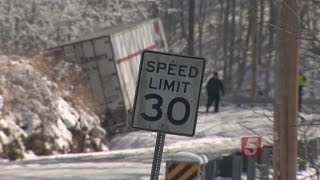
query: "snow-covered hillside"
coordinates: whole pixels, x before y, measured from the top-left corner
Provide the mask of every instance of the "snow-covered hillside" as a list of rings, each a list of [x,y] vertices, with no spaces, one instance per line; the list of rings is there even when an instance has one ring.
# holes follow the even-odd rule
[[[0,149],[1,157],[10,159],[25,158],[33,154],[40,155],[47,155],[61,153],[99,151],[108,149],[106,145],[106,131],[100,126],[101,122],[100,118],[94,112],[96,106],[93,99],[90,100],[90,94],[83,83],[76,82],[82,77],[80,68],[64,62],[54,62],[40,56],[32,58],[24,58],[16,56],[0,56]]]

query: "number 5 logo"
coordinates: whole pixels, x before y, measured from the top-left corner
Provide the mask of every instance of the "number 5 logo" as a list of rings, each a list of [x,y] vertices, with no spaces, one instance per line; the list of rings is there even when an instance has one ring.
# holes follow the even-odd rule
[[[254,157],[252,156],[260,157],[261,155],[261,138],[259,137],[242,137],[241,140],[241,152],[242,156],[247,157],[247,156]]]

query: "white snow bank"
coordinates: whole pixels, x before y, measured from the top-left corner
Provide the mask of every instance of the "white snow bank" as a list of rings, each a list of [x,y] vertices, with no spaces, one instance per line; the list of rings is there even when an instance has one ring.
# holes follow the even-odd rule
[[[202,152],[223,151],[223,149],[229,150],[233,149],[236,150],[241,148],[241,138],[245,136],[261,136],[263,145],[272,145],[273,123],[273,114],[270,110],[260,107],[247,107],[223,106],[220,113],[205,113],[205,107],[200,107],[196,128],[196,131],[194,137],[188,137],[173,135],[166,135],[165,146],[170,149],[180,149],[181,151],[188,150],[191,152]],[[111,140],[110,147],[115,150],[148,147],[154,147],[156,138],[156,132],[140,131],[135,131],[129,133],[118,135]],[[320,137],[320,132],[317,126],[307,126],[308,128],[307,134],[312,135],[310,138]],[[319,116],[315,115],[305,115],[306,121],[311,121]]]
[[[57,102],[57,112],[64,123],[67,127],[67,128],[71,128],[75,126],[79,118],[79,115],[75,109],[70,106],[67,102],[60,97]]]
[[[33,59],[25,59],[18,56],[0,56],[0,142],[1,146],[0,151],[2,157],[12,159],[30,157],[33,153],[38,155],[77,152],[87,152],[107,150],[106,131],[100,126],[101,121],[97,115],[84,106],[78,106],[76,107],[65,99],[72,99],[80,97],[73,97],[71,92],[67,92],[70,88],[59,89],[60,80],[70,78],[67,73],[75,67],[77,72],[80,68],[62,64],[66,64],[66,62],[61,62],[58,64],[54,64],[48,60],[41,57],[37,57]],[[56,75],[54,65],[59,66],[59,80],[55,82]]]

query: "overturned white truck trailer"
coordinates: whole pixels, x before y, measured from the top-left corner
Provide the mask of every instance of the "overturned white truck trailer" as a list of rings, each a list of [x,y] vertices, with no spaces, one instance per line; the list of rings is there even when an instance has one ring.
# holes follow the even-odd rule
[[[57,59],[63,59],[67,61],[80,64],[87,76],[89,80],[92,90],[100,104],[105,109],[106,119],[104,126],[108,129],[110,133],[116,133],[126,127],[127,113],[132,107],[134,98],[141,53],[145,50],[150,50],[167,51],[167,47],[166,40],[161,20],[157,18],[132,24],[128,24],[109,29],[108,30],[94,33],[75,41],[55,47],[51,49]]]

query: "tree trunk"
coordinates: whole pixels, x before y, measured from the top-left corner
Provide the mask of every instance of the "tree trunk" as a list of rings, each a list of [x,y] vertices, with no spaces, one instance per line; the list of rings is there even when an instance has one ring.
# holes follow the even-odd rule
[[[202,42],[203,28],[206,17],[206,14],[207,4],[206,0],[202,0],[200,1],[199,14],[199,21],[198,28],[199,36],[198,38],[199,42],[198,40],[199,46],[199,52],[198,54],[201,58],[202,54]]]
[[[248,54],[250,38],[251,30],[251,23],[249,20],[245,42],[242,42],[240,46],[242,47],[240,47],[242,50],[242,54],[240,58],[239,64],[238,65],[237,82],[237,89],[241,89],[242,84],[245,74],[247,70],[246,69],[246,62]],[[242,31],[244,31],[243,28]],[[248,12],[249,14],[249,9]]]
[[[188,55],[193,56],[194,56],[194,16],[195,4],[195,0],[189,0],[189,25],[188,42]]]
[[[251,27],[251,36],[252,40],[251,47],[252,54],[251,59],[252,60],[251,63],[251,95],[252,97],[256,97],[257,91],[257,51],[258,47],[257,36],[257,1],[255,0],[250,0],[250,9],[249,13],[250,13],[249,19],[250,17]]]
[[[224,50],[223,47],[224,47],[223,44],[223,34],[224,36],[223,28],[224,30],[223,25],[224,5],[224,0],[219,0],[220,9],[219,14],[219,18],[218,35],[218,40],[219,38],[217,45],[216,51],[219,52]],[[216,68],[218,65],[218,60],[220,60],[216,54],[215,52],[215,55],[216,59],[214,59],[213,66],[214,67]]]
[[[300,24],[299,23],[299,1],[293,0],[284,0],[279,6],[278,17],[279,23],[276,25],[280,28],[275,32],[277,33],[276,40],[276,57],[275,80],[274,112],[274,128],[273,163],[274,174],[273,177],[274,180],[296,180],[297,149],[297,118],[298,88],[297,84],[298,68],[299,46],[299,38],[298,40]]]
[[[274,62],[274,27],[271,25],[275,25],[275,10],[274,1],[271,0],[270,3],[270,9],[269,18],[270,16],[269,23],[269,40],[268,44],[269,54],[267,60],[266,58],[265,76],[265,87],[264,94],[267,96],[269,96],[270,90],[270,74],[271,62]]]
[[[223,80],[227,90],[229,86],[229,85],[227,81],[227,76],[228,60],[228,56],[229,34],[229,23],[228,19],[229,19],[230,4],[230,0],[226,0],[226,6],[224,14],[224,23],[223,46]]]
[[[236,29],[235,20],[236,12],[235,14],[236,6],[236,1],[234,0],[232,0],[232,6],[231,4],[232,9],[231,10],[232,16],[230,30],[230,53],[228,65],[228,74],[227,72],[228,81],[226,81],[230,84],[229,89],[229,91],[232,91],[232,87],[231,83],[233,71],[234,56],[235,44],[235,39],[236,33],[235,35]]]
[[[261,64],[262,54],[263,54],[262,52],[263,36],[263,30],[264,14],[264,0],[260,0],[260,14],[259,21],[260,19],[259,24],[259,32],[257,42],[258,46],[257,53],[257,61],[259,65]]]
[[[180,1],[181,8],[180,19],[181,37],[184,38],[185,38],[187,33],[186,32],[186,27],[184,19],[184,13],[183,15],[184,9],[184,0],[180,0],[179,3]]]

